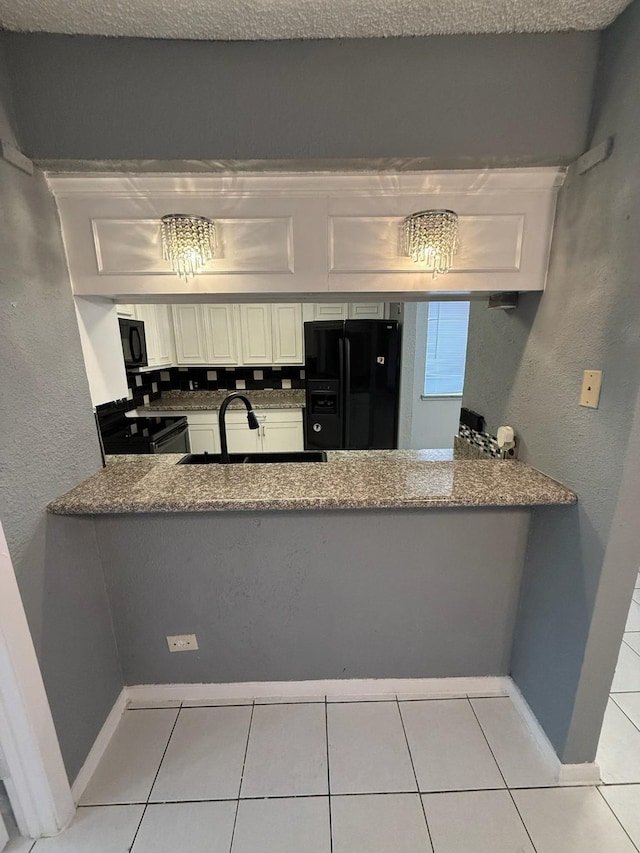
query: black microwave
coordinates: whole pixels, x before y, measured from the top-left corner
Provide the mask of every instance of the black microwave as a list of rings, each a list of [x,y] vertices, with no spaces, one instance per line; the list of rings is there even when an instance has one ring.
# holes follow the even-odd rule
[[[125,366],[126,368],[141,367],[147,366],[148,362],[144,322],[139,320],[119,319],[120,332]]]

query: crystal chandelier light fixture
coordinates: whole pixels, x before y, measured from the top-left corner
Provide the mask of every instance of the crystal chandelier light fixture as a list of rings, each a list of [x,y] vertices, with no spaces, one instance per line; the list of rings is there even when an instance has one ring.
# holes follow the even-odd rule
[[[419,211],[405,218],[403,224],[403,249],[405,254],[412,258],[414,262],[424,264],[425,268],[433,273],[434,278],[439,274],[447,273],[453,264],[454,256],[458,250],[458,215],[453,211],[445,209]]]
[[[214,221],[202,216],[176,213],[163,216],[161,220],[161,238],[163,259],[168,261],[176,274],[187,282],[203,269],[204,265],[214,257],[216,248],[216,230]]]

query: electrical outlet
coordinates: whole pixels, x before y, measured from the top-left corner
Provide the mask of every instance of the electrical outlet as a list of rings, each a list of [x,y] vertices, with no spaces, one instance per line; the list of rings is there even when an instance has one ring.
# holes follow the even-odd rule
[[[598,409],[602,378],[602,371],[596,370],[585,370],[583,374],[583,379],[580,400],[580,405],[586,407]]]
[[[167,636],[166,638],[170,652],[178,652],[198,650],[199,646],[198,645],[196,634],[186,634],[184,635],[179,635]]]

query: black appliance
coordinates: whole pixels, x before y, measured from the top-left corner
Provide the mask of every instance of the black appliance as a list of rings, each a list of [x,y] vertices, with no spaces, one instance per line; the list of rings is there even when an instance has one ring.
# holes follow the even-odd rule
[[[305,376],[306,380],[305,447],[309,449],[394,449],[397,445],[398,397],[400,366],[400,333],[397,320],[348,320],[343,322],[325,321],[305,323]]]
[[[168,453],[190,453],[190,446],[187,418],[183,416],[169,417],[126,417],[125,411],[132,404],[128,401],[103,405],[97,409],[97,417],[100,433],[105,454],[145,454]]]
[[[148,362],[144,322],[137,320],[119,319],[120,331],[125,367],[128,368],[148,366]]]

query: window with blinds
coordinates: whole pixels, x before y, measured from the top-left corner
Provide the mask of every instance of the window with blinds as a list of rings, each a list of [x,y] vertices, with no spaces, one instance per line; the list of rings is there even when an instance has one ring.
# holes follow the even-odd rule
[[[470,306],[470,302],[429,302],[428,309],[425,380],[424,396],[461,395],[463,391]]]

